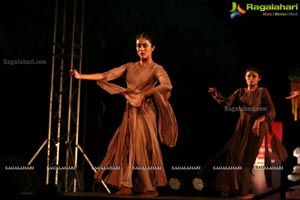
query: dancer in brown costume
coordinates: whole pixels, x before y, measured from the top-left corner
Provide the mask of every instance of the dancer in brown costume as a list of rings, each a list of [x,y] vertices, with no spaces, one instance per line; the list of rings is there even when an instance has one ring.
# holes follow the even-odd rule
[[[160,142],[170,147],[174,147],[177,141],[178,129],[176,118],[169,100],[173,86],[167,73],[163,67],[152,60],[152,53],[156,47],[153,39],[149,33],[141,33],[136,36],[136,49],[140,60],[135,62],[130,62],[102,73],[88,74],[79,74],[75,69],[70,72],[76,79],[95,80],[100,87],[111,94],[120,94],[124,96],[127,102],[122,121],[115,133],[108,147],[107,152],[103,160],[94,176],[95,180],[103,180],[107,183],[119,189],[115,194],[118,195],[130,195],[136,192],[143,196],[158,196],[156,186],[165,186],[167,182],[160,145]],[[110,81],[125,76],[127,87],[124,88]],[[103,178],[105,170],[110,167],[117,168],[109,171]]]

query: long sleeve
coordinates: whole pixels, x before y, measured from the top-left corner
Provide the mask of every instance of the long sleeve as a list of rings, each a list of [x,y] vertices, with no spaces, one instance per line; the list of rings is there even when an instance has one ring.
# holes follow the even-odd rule
[[[155,99],[159,114],[158,117],[158,130],[160,138],[162,143],[165,144],[170,147],[174,147],[176,145],[178,134],[178,126],[176,118],[172,107],[169,101],[168,100],[170,97],[172,88],[173,88],[169,77],[166,71],[162,68],[157,68],[156,75],[159,81],[159,85],[158,85],[153,89],[155,90],[154,95],[153,93]]]
[[[126,69],[126,65],[122,65],[122,66],[114,68],[103,73],[105,74],[107,78],[104,80],[97,81],[97,85],[104,89],[106,91],[110,94],[118,94],[123,92],[126,90],[125,88],[118,85],[117,84],[109,83],[109,81],[114,80],[120,77],[125,73]]]
[[[158,86],[157,84],[154,88],[154,93],[158,92],[163,95],[165,99],[169,99],[170,95],[171,95],[171,91],[173,87],[171,83],[170,79],[167,73],[162,67],[158,67],[155,73],[158,80]]]
[[[221,105],[225,107],[228,107],[233,105],[236,101],[241,92],[241,89],[238,89],[234,91],[229,97],[226,97],[222,96],[218,91],[217,94],[218,95],[212,96],[215,101]]]

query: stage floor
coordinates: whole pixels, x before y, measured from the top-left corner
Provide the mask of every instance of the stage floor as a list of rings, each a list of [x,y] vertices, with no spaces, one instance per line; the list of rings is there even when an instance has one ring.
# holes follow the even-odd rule
[[[209,196],[192,196],[170,195],[160,195],[157,197],[144,197],[136,195],[126,196],[118,196],[113,194],[94,192],[68,192],[62,194],[56,195],[52,194],[32,195],[32,193],[23,193],[16,199],[21,200],[35,200],[39,199],[44,200],[83,200],[87,199],[91,200],[95,199],[99,200],[128,199],[133,199],[154,200],[152,199],[161,200],[225,200],[238,200],[243,198],[233,197],[227,197],[225,198]],[[272,197],[261,198],[264,200],[281,200],[281,199],[278,195],[275,199],[273,195]],[[285,200],[297,200],[293,198],[292,198],[288,198]],[[261,199],[259,198],[255,198],[255,197],[252,199]]]
[[[100,200],[127,199],[141,199],[146,200],[150,199],[163,200],[220,200],[229,199],[227,200],[233,199],[237,200],[240,198],[221,198],[217,197],[197,196],[188,196],[166,195],[160,195],[157,197],[144,197],[136,195],[124,196],[119,196],[112,194],[105,193],[89,192],[69,192],[71,193],[66,193],[58,195],[33,195],[29,193],[24,193],[20,195],[18,199],[23,200],[40,199],[44,199],[49,200],[47,199],[60,200],[72,200],[70,199],[77,200],[88,199],[90,200],[95,199]]]
[[[132,199],[141,199],[146,200],[150,199],[163,200],[225,200],[238,200],[244,198],[235,197],[231,197],[221,198],[216,195],[212,196],[211,193],[199,193],[186,195],[185,193],[175,193],[159,193],[160,195],[156,197],[147,197],[135,195],[125,196],[119,196],[112,193],[105,192],[101,191],[97,192],[59,192],[55,189],[46,187],[39,191],[34,193],[30,192],[24,192],[18,195],[13,197],[7,198],[6,194],[3,199],[31,200],[80,200],[87,199],[92,200],[96,200]],[[258,200],[300,200],[300,186],[297,181],[297,184],[287,188],[283,188],[286,190],[281,190],[281,188],[275,189],[271,191],[262,194],[254,197],[251,199]]]

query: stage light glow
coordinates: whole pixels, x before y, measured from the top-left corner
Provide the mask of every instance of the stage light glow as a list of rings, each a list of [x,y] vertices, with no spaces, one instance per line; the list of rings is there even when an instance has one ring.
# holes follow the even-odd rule
[[[180,179],[176,177],[171,177],[173,178],[170,178],[168,183],[170,188],[177,191],[181,189],[182,187],[182,183]]]
[[[195,177],[194,179],[193,177],[192,184],[193,186],[196,191],[202,191],[204,188],[204,183],[202,179],[197,177]]]

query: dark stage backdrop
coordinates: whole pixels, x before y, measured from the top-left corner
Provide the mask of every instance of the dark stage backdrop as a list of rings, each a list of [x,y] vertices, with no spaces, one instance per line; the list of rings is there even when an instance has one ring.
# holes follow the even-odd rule
[[[154,58],[156,62],[164,66],[171,77],[174,87],[170,101],[174,108],[179,126],[178,145],[172,149],[162,146],[168,176],[178,172],[171,171],[172,166],[201,166],[223,146],[234,131],[238,113],[224,112],[223,108],[216,104],[207,92],[207,88],[211,86],[217,87],[224,96],[230,95],[236,88],[245,86],[244,71],[248,65],[253,65],[262,69],[263,78],[260,85],[268,87],[277,110],[276,121],[283,121],[283,141],[291,154],[293,149],[300,143],[295,139],[299,131],[299,122],[293,121],[290,102],[283,98],[289,94],[290,86],[289,73],[299,68],[299,30],[297,26],[300,16],[264,16],[258,11],[249,11],[234,18],[230,18],[232,3],[228,1],[190,0],[155,0],[149,1],[127,0],[106,0],[102,1],[88,0],[86,4],[84,39],[84,58],[83,73],[101,72],[129,61],[137,60],[134,37],[137,32],[150,31],[156,35],[157,42]],[[1,123],[0,130],[2,135],[1,144],[1,154],[19,158],[27,162],[47,137],[48,127],[48,117],[51,71],[51,55],[53,35],[54,1],[45,1],[33,2],[13,0],[2,4],[0,37],[1,59]],[[81,130],[85,140],[84,150],[95,166],[99,164],[106,151],[109,141],[121,120],[125,100],[119,96],[111,96],[102,91],[94,82],[84,82],[81,111],[84,115],[81,119]],[[37,173],[44,179],[46,154],[44,150],[37,158]],[[91,191],[93,173],[86,163],[86,190]],[[8,62],[15,60],[32,60],[40,62],[36,64],[13,64]],[[295,159],[291,156],[288,167],[293,166]],[[287,167],[287,173],[293,169]],[[297,1],[288,1],[292,4]]]

